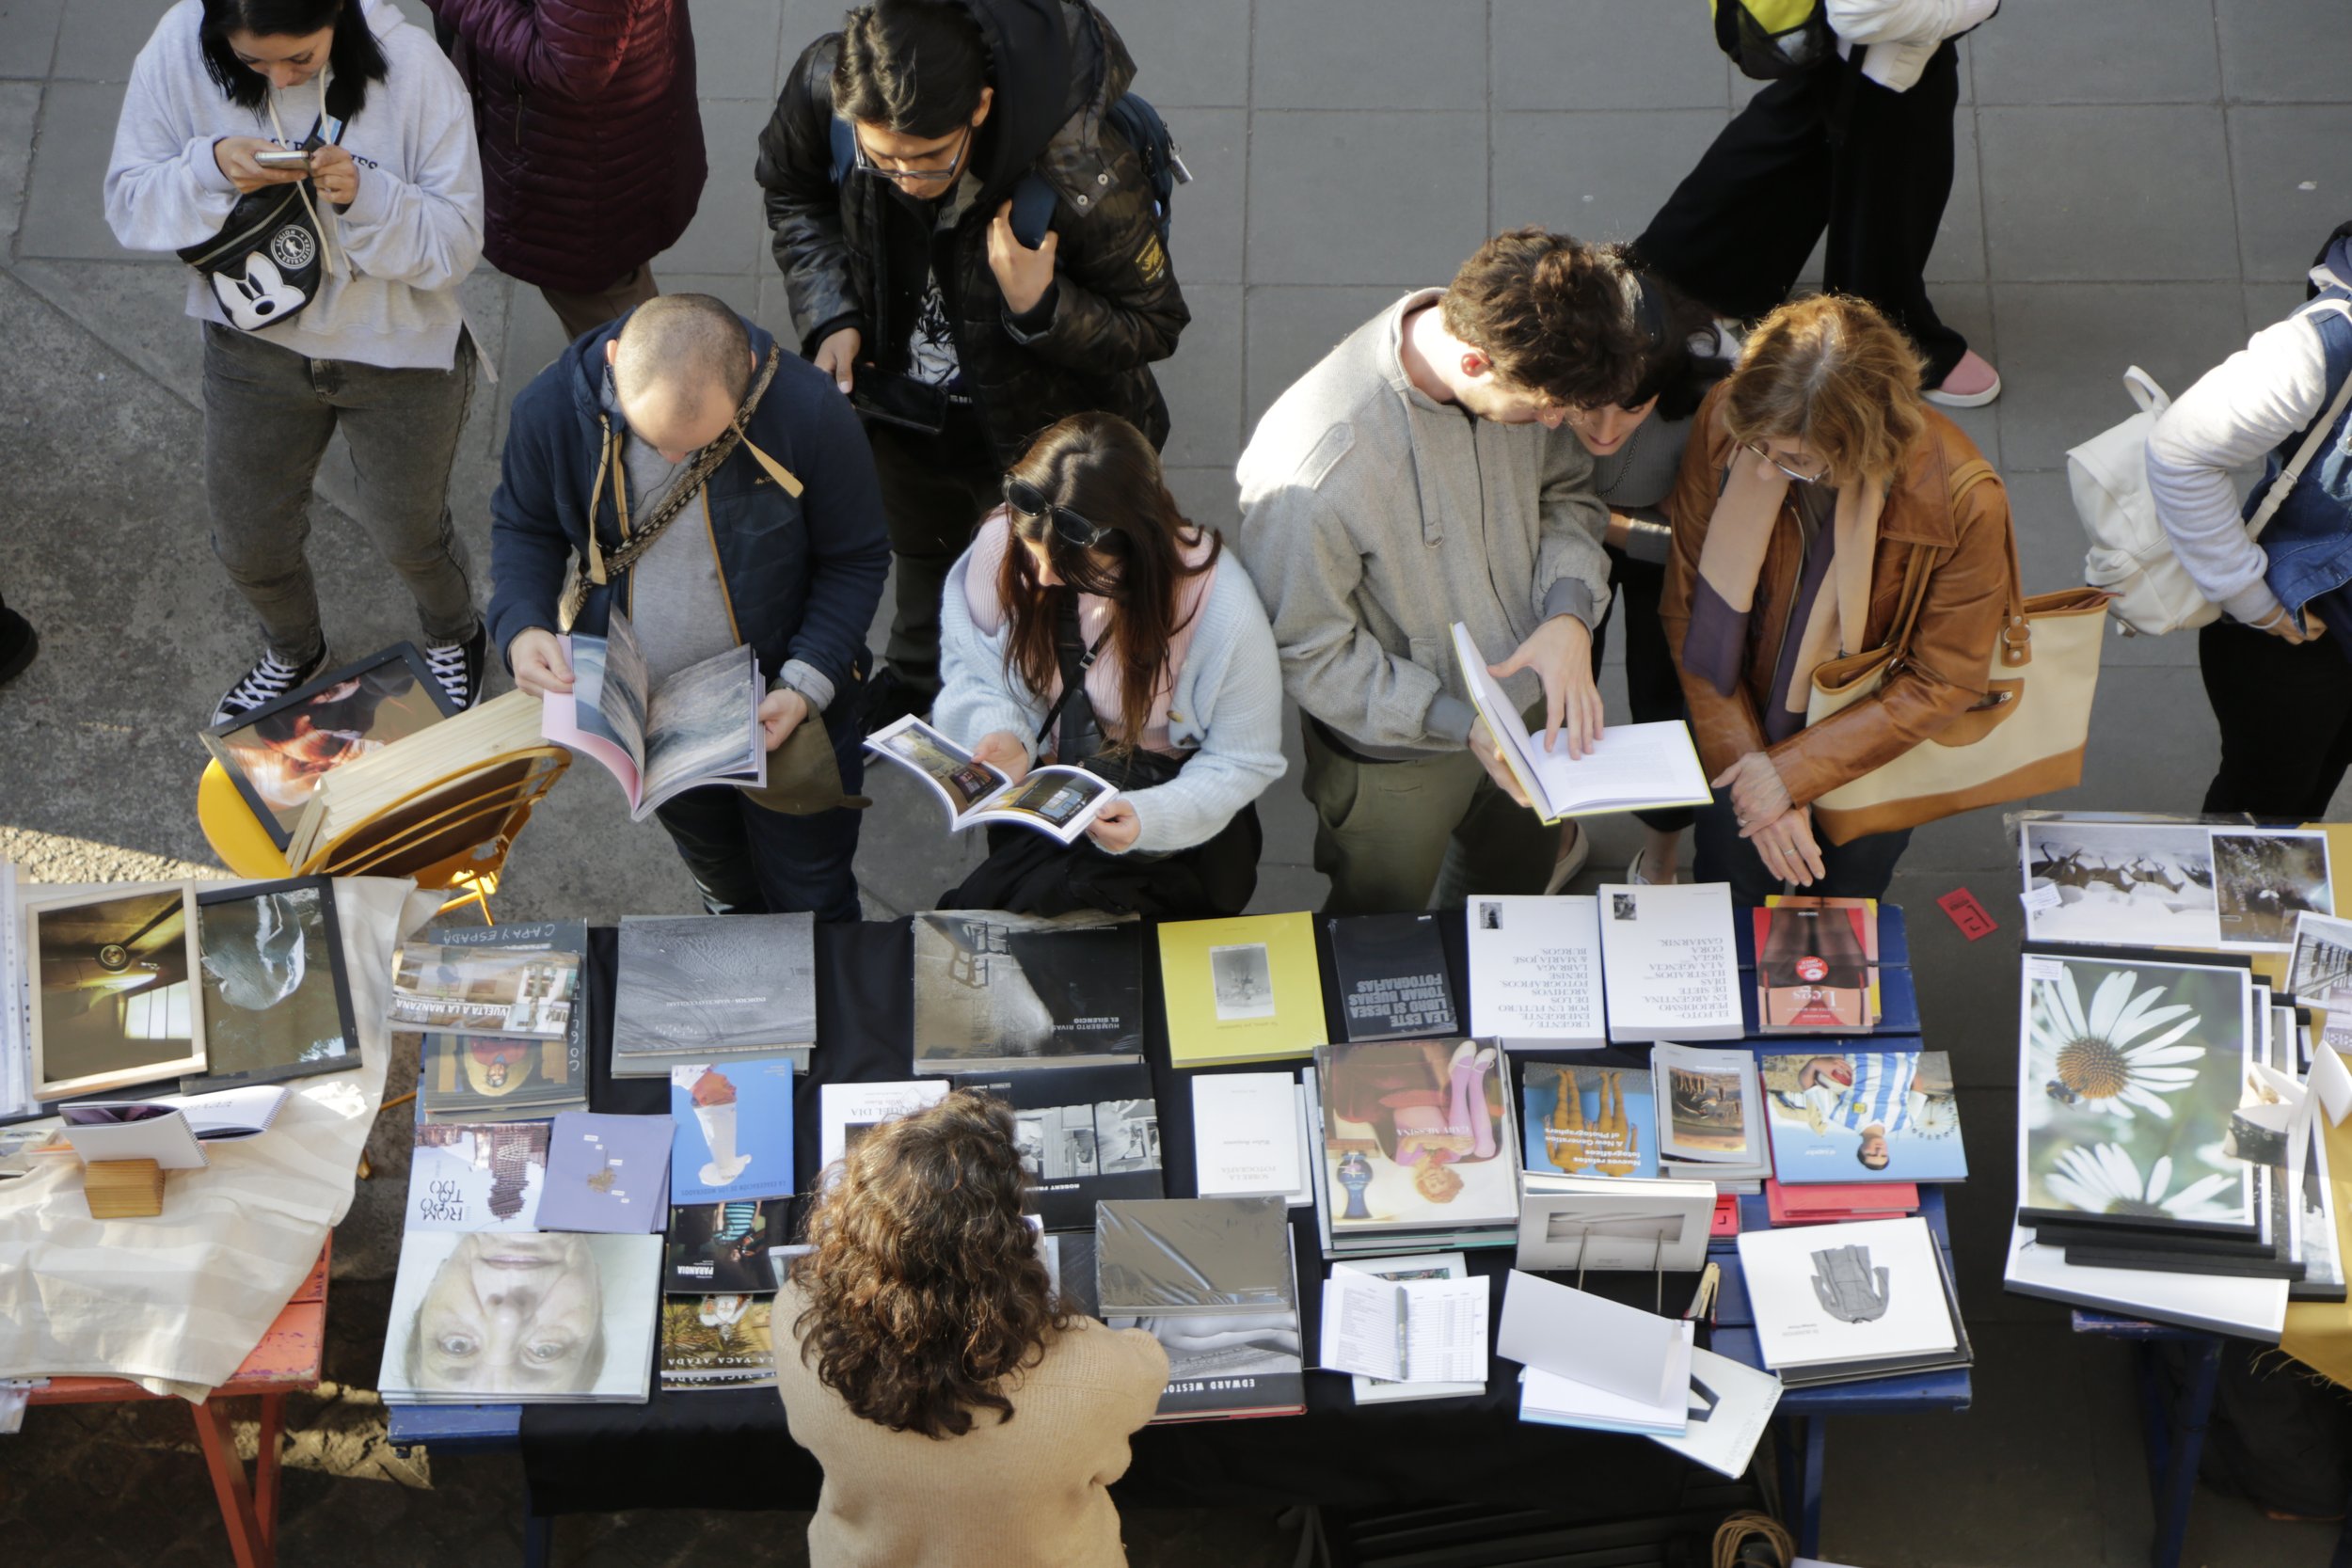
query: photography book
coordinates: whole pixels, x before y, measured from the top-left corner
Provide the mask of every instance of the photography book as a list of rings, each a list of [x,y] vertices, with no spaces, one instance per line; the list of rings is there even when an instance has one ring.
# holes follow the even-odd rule
[[[1533,1182],[1553,1178],[1649,1179],[1660,1175],[1657,1101],[1649,1065],[1629,1053],[1611,1053],[1586,1066],[1529,1061],[1520,1066],[1524,1175]]]
[[[680,917],[624,916],[619,926],[611,1068],[615,1078],[662,1076],[674,1069],[733,1057],[787,1057],[804,1072],[815,1036],[814,919],[804,912]]]
[[[909,1082],[828,1082],[819,1085],[820,1170],[840,1161],[872,1127],[945,1100],[950,1087],[943,1078]]]
[[[1774,896],[1751,913],[1756,945],[1759,1032],[1766,1034],[1834,1034],[1867,1031],[1879,1023],[1877,903],[1875,899]]]
[[[1534,1371],[1541,1371],[1672,1416],[1667,1424],[1678,1430],[1685,1401],[1693,1324],[1688,1320],[1672,1320],[1516,1269],[1507,1275],[1496,1354]]]
[[[1287,1208],[1279,1197],[1111,1201],[1099,1205],[1096,1239],[1096,1305],[1109,1327],[1144,1327],[1159,1338],[1169,1359],[1169,1376],[1154,1421],[1299,1414],[1305,1409],[1302,1330]]]
[[[660,1307],[660,1387],[666,1393],[714,1389],[774,1387],[776,1381],[771,1319],[771,1298],[739,1294],[668,1297]]]
[[[671,1205],[661,1290],[670,1296],[718,1293],[771,1293],[779,1288],[790,1237],[790,1198],[730,1198],[722,1202]]]
[[[570,1035],[562,1039],[533,1040],[460,1034],[426,1033],[420,1045],[422,1069],[420,1096],[423,1119],[438,1122],[472,1122],[551,1117],[568,1112],[584,1112],[587,1104],[587,1073]]]
[[[1033,829],[1065,845],[1074,842],[1121,792],[1107,781],[1084,768],[1056,764],[1033,768],[1019,784],[912,714],[872,734],[865,742],[866,750],[897,764],[924,781],[947,809],[951,832],[1001,823]]]
[[[1602,977],[1598,900],[1589,895],[1541,896],[1477,895],[1467,900],[1470,1035],[1495,1040],[1506,1050],[1553,1050],[1598,1047],[1608,1042]]]
[[[1309,1151],[1313,1143],[1306,1136],[1301,1088],[1294,1073],[1279,1072],[1198,1073],[1191,1077],[1196,1193],[1198,1196],[1279,1195],[1295,1205],[1311,1201]]]
[[[395,963],[389,1018],[394,1028],[453,1032],[481,1037],[571,1041],[582,1035],[584,1022],[580,997],[587,934],[582,920],[482,927],[434,927],[401,946]]]
[[[32,986],[30,1050],[32,1098],[48,1102],[202,1074],[207,1069],[203,1010],[190,994],[201,970],[192,888],[175,883],[113,886],[97,895],[28,903],[24,911]]]
[[[1302,911],[1213,920],[1168,922],[1157,927],[1162,981],[1172,1065],[1178,1069],[1243,1064],[1306,1056],[1327,1039],[1327,1021],[1311,917]]]
[[[1654,1090],[1660,1109],[1661,1152],[1666,1162],[1703,1169],[1668,1174],[1713,1174],[1717,1179],[1762,1177],[1771,1172],[1770,1148],[1761,1105],[1762,1094],[1756,1057],[1746,1050],[1716,1050],[1662,1043],[1653,1048],[1651,1059]]]
[[[1048,1231],[1092,1228],[1098,1200],[1163,1196],[1159,1124],[1149,1069],[1139,1063],[1090,1068],[1035,1068],[1014,1072],[958,1074],[949,1081],[956,1089],[973,1089],[1002,1100],[1014,1113],[1016,1148],[1032,1183],[1026,1195]]]
[[[2017,1176],[2020,1220],[2029,1227],[2042,1218],[2146,1232],[2186,1230],[2252,1239],[2261,1234],[2251,1166],[2224,1148],[2251,1063],[2256,1024],[2251,976],[2245,960],[2040,949],[2029,943],[2024,955],[2020,1006]]]
[[[1713,1182],[1702,1180],[1623,1180],[1555,1179],[1524,1191],[1518,1221],[1516,1267],[1534,1272],[1615,1270],[1693,1272],[1705,1266],[1717,1195]]]
[[[410,1230],[404,1234],[377,1386],[388,1404],[644,1403],[648,1397],[656,1341],[662,1242],[659,1236]],[[498,1281],[497,1299],[485,1299],[481,1280]]]
[[[1389,1279],[1345,1269],[1335,1269],[1324,1283],[1319,1354],[1322,1369],[1391,1382],[1483,1385],[1486,1376],[1489,1281],[1483,1276]]]
[[[747,642],[675,672],[655,687],[627,616],[614,610],[603,638],[575,633],[563,639],[575,679],[571,694],[549,692],[541,701],[540,734],[602,764],[624,788],[632,822],[644,822],[662,802],[691,788],[721,784],[765,788],[769,757],[757,711],[766,692],[753,650]]]
[[[1357,1374],[1350,1379],[1358,1405],[1445,1398],[1478,1397],[1486,1393],[1487,1370],[1485,1364],[1484,1330],[1478,1345],[1481,1359],[1477,1378],[1454,1381],[1421,1379],[1410,1382]],[[1463,1280],[1470,1276],[1465,1254],[1447,1253],[1370,1258],[1334,1261],[1330,1276],[1352,1273],[1385,1281]]]
[[[916,1074],[991,1073],[1057,1066],[1111,1065],[1140,1061],[1143,1046],[1142,927],[1134,920],[1084,911],[1052,918],[989,911],[918,912],[912,920],[914,1064]]]
[[[1327,919],[1341,1002],[1343,1027],[1349,1040],[1363,1041],[1459,1034],[1446,959],[1435,914],[1412,912]]]
[[[1678,1437],[1688,1433],[1688,1386],[1664,1386],[1655,1398],[1615,1392],[1534,1366],[1528,1366],[1521,1373],[1519,1417],[1525,1422],[1633,1434],[1659,1439]],[[1678,1334],[1686,1365],[1695,1361],[1695,1323],[1681,1321],[1670,1324]]]
[[[660,1232],[668,1216],[668,1184],[674,1130],[670,1117],[580,1112],[557,1115],[549,1130],[547,1193],[540,1205],[539,1227],[547,1230],[618,1233]]]
[[[462,799],[481,800],[525,783],[538,761],[527,753],[543,745],[539,730],[540,700],[515,689],[347,760],[318,781],[289,832],[284,851],[287,863],[298,869],[364,824],[369,844],[400,845],[404,861],[430,863],[465,854],[495,832],[496,817],[463,816],[436,825],[453,801],[431,786],[463,776]]]
[[[183,1092],[196,1093],[234,1085],[271,1083],[359,1067],[361,1059],[335,904],[334,881],[327,878],[309,878],[199,893],[195,900],[208,1068],[203,1073],[183,1079]]]
[[[1725,882],[1662,885],[1604,885],[1597,890],[1602,958],[1610,1040],[1616,1042],[1740,1040],[1745,1035],[1729,887]]]
[[[2330,1012],[2352,1014],[2352,921],[2303,911],[2296,916],[2287,990],[2300,1005]]]
[[[1945,1264],[1924,1218],[1909,1218],[1790,1229],[1743,1232],[1737,1242],[1762,1361],[1792,1386],[1965,1366],[1969,1356]]]
[[[413,1230],[529,1231],[539,1229],[538,1215],[547,1187],[549,1125],[536,1121],[466,1125],[420,1122],[415,1126],[405,1228]]]
[[[1950,1061],[1946,1052],[1826,1050],[1817,1053],[1763,1055],[1759,1062],[1775,1178],[1782,1185],[1912,1183],[1963,1180],[1967,1173]],[[1864,1041],[1823,1041],[1825,1047],[1857,1045]]]
[[[1453,625],[1454,648],[1470,695],[1506,766],[1540,817],[1548,824],[1577,816],[1662,807],[1707,805],[1712,798],[1687,724],[1680,721],[1607,725],[1583,758],[1570,758],[1564,730],[1549,747],[1531,732],[1489,670],[1464,624]]]
[[[285,1087],[262,1085],[143,1101],[68,1102],[57,1107],[63,1137],[85,1163],[152,1158],[162,1169],[197,1169],[209,1165],[209,1147],[257,1137],[267,1132],[289,1095]]]
[[[788,1058],[771,1058],[681,1066],[670,1069],[671,1119],[674,1129],[669,1195],[674,1205],[706,1204],[739,1198],[781,1197],[794,1193],[794,1069]]]
[[[401,642],[355,663],[334,670],[226,723],[201,732],[200,738],[277,848],[287,850],[305,807],[334,770],[372,755],[459,712],[453,698],[435,680],[421,654],[409,642]]]
[[[1392,1250],[1417,1233],[1439,1233],[1445,1245],[1509,1243],[1518,1216],[1517,1142],[1505,1067],[1495,1048],[1467,1039],[1327,1045],[1317,1051],[1314,1070],[1321,1113],[1320,1177],[1334,1252]],[[1485,1232],[1476,1243],[1462,1239],[1473,1232]]]

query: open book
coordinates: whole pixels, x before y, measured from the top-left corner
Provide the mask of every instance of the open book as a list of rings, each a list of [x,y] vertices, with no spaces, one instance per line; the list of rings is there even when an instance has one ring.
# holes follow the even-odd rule
[[[922,777],[948,809],[952,832],[990,823],[1016,824],[1040,831],[1067,846],[1081,834],[1120,792],[1100,776],[1080,768],[1052,764],[1035,768],[1018,784],[921,720],[910,715],[874,733],[865,743],[867,750]]]
[[[1583,759],[1570,759],[1564,736],[1550,748],[1532,736],[1461,623],[1453,626],[1454,647],[1473,704],[1493,736],[1503,760],[1545,823],[1569,817],[1660,807],[1705,805],[1713,799],[1686,724],[1680,721],[1608,726]]]
[[[600,762],[623,784],[634,821],[644,821],[660,804],[685,790],[714,783],[765,788],[768,757],[757,712],[764,692],[755,655],[746,643],[680,670],[654,686],[626,615],[612,611],[605,638],[573,634],[563,641],[575,676],[572,694],[548,693],[543,700],[542,735]]]

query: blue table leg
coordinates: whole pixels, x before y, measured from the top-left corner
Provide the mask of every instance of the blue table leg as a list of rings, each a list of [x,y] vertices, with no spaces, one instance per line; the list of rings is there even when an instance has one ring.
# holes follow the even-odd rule
[[[2192,1344],[2185,1381],[2176,1394],[2168,1390],[2154,1343],[2137,1346],[2151,1491],[2156,1513],[2156,1531],[2150,1554],[2151,1568],[2177,1568],[2185,1544],[2185,1528],[2196,1487],[2202,1444],[2218,1380],[2221,1344],[2217,1338],[2206,1337]]]
[[[547,1568],[551,1561],[554,1518],[536,1512],[527,1479],[523,1495],[523,1568]]]
[[[1825,1473],[1826,1418],[1806,1418],[1801,1423],[1804,1455],[1803,1464],[1798,1555],[1810,1558],[1819,1557],[1822,1494]]]

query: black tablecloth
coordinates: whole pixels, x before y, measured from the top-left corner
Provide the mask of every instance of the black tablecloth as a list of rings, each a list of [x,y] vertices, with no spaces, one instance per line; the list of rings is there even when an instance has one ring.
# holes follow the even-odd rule
[[[1358,1406],[1344,1374],[1310,1371],[1305,1416],[1151,1426],[1134,1436],[1134,1465],[1114,1494],[1129,1504],[1151,1506],[1314,1503],[1341,1507],[1447,1502],[1539,1506],[1580,1516],[1611,1516],[1671,1509],[1695,1475],[1680,1457],[1640,1438],[1520,1423],[1517,1363],[1493,1359],[1485,1397]],[[657,1391],[646,1405],[526,1406],[520,1439],[534,1511],[548,1514],[658,1507],[813,1510],[822,1475],[812,1456],[793,1443],[774,1390]],[[795,1152],[799,1188],[810,1189],[818,1161],[818,1086],[825,1082],[904,1080],[912,1076],[912,951],[909,921],[817,927],[818,1041],[810,1073],[796,1085]],[[1156,964],[1146,956],[1146,1046],[1157,1100],[1166,1190],[1173,1197],[1194,1193],[1190,1074],[1170,1068]],[[601,1112],[657,1113],[668,1110],[668,1079],[612,1080],[607,1072],[616,932],[591,930],[588,976],[592,1105]],[[1323,1262],[1311,1208],[1293,1213],[1310,1366],[1318,1333]],[[1653,1289],[1649,1275],[1591,1275],[1586,1288],[1648,1307]],[[1465,937],[1459,914],[1441,916],[1460,1016],[1467,1020]],[[1492,1276],[1509,1269],[1509,1248],[1470,1251],[1472,1272]],[[1687,1304],[1695,1276],[1668,1277],[1666,1309]],[[1323,942],[1327,1006],[1338,995]],[[1500,1325],[1501,1290],[1496,1290],[1488,1333]],[[792,1354],[786,1325],[777,1325],[780,1354]]]

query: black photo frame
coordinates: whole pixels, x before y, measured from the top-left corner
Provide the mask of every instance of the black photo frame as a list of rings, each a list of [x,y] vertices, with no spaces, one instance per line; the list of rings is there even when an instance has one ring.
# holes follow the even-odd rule
[[[200,972],[198,994],[203,1006],[208,1054],[206,1072],[183,1078],[183,1092],[193,1093],[236,1086],[269,1084],[358,1068],[361,1058],[332,878],[310,877],[244,885],[198,895],[196,919]],[[256,915],[257,962],[229,964],[230,949],[217,939],[207,943],[206,914],[303,894],[314,895],[315,930],[294,929],[290,943],[282,923],[274,929]],[[247,1021],[286,1008],[290,1020],[297,1007],[315,1016],[328,1006],[343,1047],[339,1053],[310,1057],[276,1050],[246,1066],[248,1037],[268,1034],[267,1026]],[[285,989],[263,1007],[243,1007],[228,992],[263,990],[278,986]],[[289,979],[288,971],[298,958],[300,970]]]

